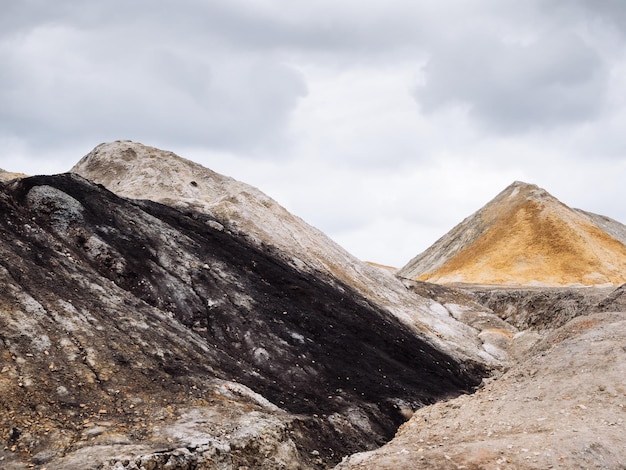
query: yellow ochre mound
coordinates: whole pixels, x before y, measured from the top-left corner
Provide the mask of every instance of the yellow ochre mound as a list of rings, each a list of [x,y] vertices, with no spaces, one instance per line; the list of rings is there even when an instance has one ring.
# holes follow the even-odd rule
[[[416,257],[397,273],[402,277],[440,283],[462,283],[553,286],[619,284],[626,282],[626,227],[608,218],[569,208],[541,188],[521,182],[515,182],[484,207],[458,225],[424,252]]]

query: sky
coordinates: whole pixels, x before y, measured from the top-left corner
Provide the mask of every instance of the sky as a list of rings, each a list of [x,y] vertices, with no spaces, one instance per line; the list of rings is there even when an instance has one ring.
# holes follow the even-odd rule
[[[0,24],[0,168],[32,174],[64,173],[100,142],[127,139],[172,151],[216,171],[256,186],[295,214],[320,229],[359,258],[400,267],[516,180],[537,184],[568,205],[605,215],[626,224],[626,71],[626,2],[620,0],[445,0],[438,1],[398,0],[111,0],[96,2],[77,0],[4,0]]]

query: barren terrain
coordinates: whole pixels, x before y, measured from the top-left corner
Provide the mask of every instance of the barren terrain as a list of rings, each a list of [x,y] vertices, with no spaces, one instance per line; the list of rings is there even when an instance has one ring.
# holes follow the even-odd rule
[[[626,282],[626,248],[622,239],[626,227],[610,219],[571,209],[537,186],[516,182],[507,188],[492,201],[453,229],[430,248],[415,258],[397,273],[402,277],[440,283],[457,283],[559,286],[576,285],[616,285]]]
[[[409,422],[403,425],[394,439],[377,451],[350,456],[337,469],[512,469],[585,468],[626,469],[626,319],[623,313],[599,313],[577,318],[543,337],[537,344],[524,354],[525,358],[503,375],[472,395],[463,396],[426,407],[416,412]]]
[[[331,465],[347,454],[379,445],[390,438],[409,412],[428,403],[471,390],[487,372],[482,363],[462,362],[434,346],[390,313],[374,305],[350,286],[332,283],[296,269],[275,256],[271,248],[263,249],[228,231],[212,217],[190,210],[184,212],[152,202],[126,200],[76,175],[65,175],[24,178],[0,187],[0,281],[0,438],[6,443],[0,454],[3,468],[26,468],[32,464],[55,468],[92,468],[146,455],[164,465],[183,451],[185,465],[201,462],[204,468],[237,468],[238,464],[264,468],[306,468]]]
[[[538,187],[516,182],[395,274],[393,268],[360,261],[255,188],[219,174],[168,152],[126,140],[98,146],[74,167],[75,174],[30,177],[0,170],[0,440],[0,468],[131,470],[272,469],[506,469],[583,468],[626,469],[626,283],[626,227],[610,218],[569,208]]]

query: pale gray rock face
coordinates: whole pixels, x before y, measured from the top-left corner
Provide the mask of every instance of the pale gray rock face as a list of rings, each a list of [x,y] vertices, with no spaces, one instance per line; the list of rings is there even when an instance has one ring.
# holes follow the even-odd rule
[[[543,190],[535,185],[530,185],[520,182],[515,182],[499,194],[487,205],[465,219],[426,250],[416,256],[403,267],[398,270],[398,276],[409,279],[416,279],[424,273],[435,271],[450,259],[454,257],[478,240],[481,236],[491,228],[495,221],[490,212],[491,207],[502,205],[519,194],[521,188],[526,189],[530,196],[537,199],[546,199],[549,195]]]

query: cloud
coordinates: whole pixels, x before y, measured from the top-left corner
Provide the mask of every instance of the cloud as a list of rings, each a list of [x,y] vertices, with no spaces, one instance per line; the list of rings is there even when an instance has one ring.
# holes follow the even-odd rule
[[[610,28],[614,31],[626,36],[626,4],[620,0],[575,0],[565,3],[558,0],[551,0],[543,6],[549,14],[558,14],[565,15],[571,21],[572,17],[575,17],[577,21],[581,21],[588,24],[593,23],[600,23],[596,25],[606,32],[606,28]]]
[[[449,0],[445,2],[326,0],[299,2],[276,0],[193,0],[77,2],[73,0],[21,0],[6,3],[0,16],[0,167],[30,173],[65,171],[100,142],[128,138],[173,151],[217,171],[258,186],[296,214],[324,230],[360,257],[400,265],[518,178],[564,195],[576,194],[575,205],[624,220],[621,202],[626,196],[624,159],[626,115],[626,2],[606,0],[529,0],[522,2],[485,0]],[[606,189],[611,196],[596,195]]]
[[[397,165],[425,158],[434,134],[424,118],[448,126],[450,119],[433,116],[449,108],[482,126],[486,132],[516,133],[557,128],[594,119],[604,111],[609,70],[595,43],[579,33],[584,14],[571,15],[574,10],[540,2],[502,3],[483,0],[450,2],[439,7],[402,0],[363,2],[322,0],[310,3],[236,0],[165,2],[87,2],[26,0],[11,3],[0,21],[6,28],[0,35],[0,59],[5,66],[0,73],[0,121],[5,137],[22,139],[32,146],[62,145],[78,139],[95,142],[125,137],[171,147],[197,145],[243,152],[251,156],[293,154],[292,140],[302,137],[302,125],[311,126],[307,143],[319,147],[320,155],[340,154],[343,162],[379,166],[392,157]],[[333,102],[321,103],[308,89],[322,83]],[[423,64],[422,83],[415,93],[419,109],[406,100]],[[613,10],[597,7],[597,14],[607,18]],[[597,4],[579,0],[579,11]]]
[[[602,113],[607,87],[608,71],[599,54],[574,33],[560,31],[541,35],[525,43],[510,41],[505,38],[483,33],[475,33],[470,37],[463,35],[444,45],[434,52],[424,69],[425,83],[416,90],[416,97],[423,111],[427,113],[433,113],[447,106],[457,106],[466,109],[470,117],[490,129],[498,132],[515,133],[556,127],[590,120]]]
[[[84,19],[79,12],[65,21],[54,17],[38,24],[25,23],[20,31],[4,36],[0,45],[0,59],[4,65],[0,78],[0,123],[5,137],[23,138],[36,147],[65,144],[80,138],[94,142],[125,138],[161,143],[226,147],[254,153],[257,147],[283,146],[287,138],[286,124],[299,99],[306,95],[306,84],[298,71],[271,54],[254,54],[243,50],[237,53],[212,45],[217,40],[209,34],[167,30],[167,17],[161,17],[161,24],[156,24],[148,18],[128,16],[107,28],[100,24],[95,29],[85,28],[91,18]],[[104,15],[102,23],[113,20]]]

